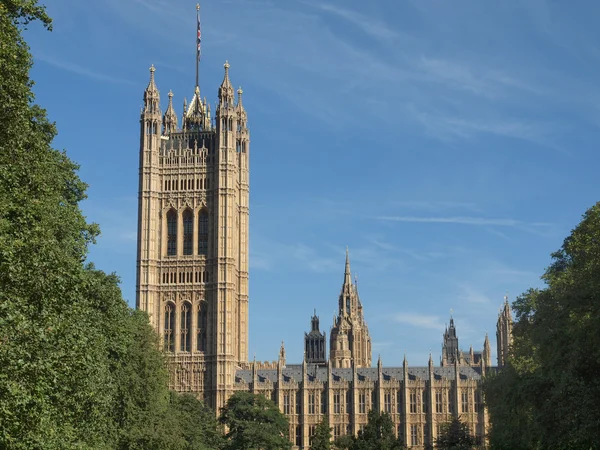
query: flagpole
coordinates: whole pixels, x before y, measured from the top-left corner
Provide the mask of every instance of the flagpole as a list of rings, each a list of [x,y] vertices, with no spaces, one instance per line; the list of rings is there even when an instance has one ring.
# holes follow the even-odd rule
[[[196,5],[197,15],[197,27],[196,34],[197,32],[196,53],[196,87],[200,86],[199,85],[199,72],[200,50],[201,41],[200,28],[200,18],[199,14],[200,6],[199,4]]]

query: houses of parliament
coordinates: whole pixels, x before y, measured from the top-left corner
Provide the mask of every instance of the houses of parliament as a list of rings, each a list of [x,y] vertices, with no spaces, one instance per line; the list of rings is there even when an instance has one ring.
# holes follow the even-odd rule
[[[488,419],[482,396],[481,378],[504,364],[511,340],[512,317],[507,299],[497,321],[497,365],[492,366],[490,342],[486,334],[481,351],[461,352],[453,318],[444,333],[440,365],[435,366],[431,356],[426,367],[410,366],[405,358],[402,367],[386,367],[380,359],[373,364],[371,339],[357,285],[352,279],[349,254],[347,250],[336,316],[327,341],[316,314],[310,319],[310,329],[304,336],[304,358],[297,364],[288,363],[283,343],[276,361],[268,362],[249,361],[248,357],[250,136],[242,89],[235,91],[230,80],[229,64],[225,62],[223,80],[218,90],[218,102],[214,112],[201,92],[198,80],[189,104],[184,100],[182,114],[176,114],[171,91],[165,111],[161,107],[154,66],[150,68],[150,79],[145,91],[140,120],[139,191],[136,305],[149,314],[150,321],[161,337],[169,363],[171,389],[194,393],[217,412],[236,391],[249,391],[271,398],[289,420],[289,437],[296,449],[308,449],[317,424],[326,418],[335,437],[357,433],[366,425],[369,410],[376,409],[390,414],[397,434],[408,447],[417,449],[433,443],[443,424],[458,416],[478,439],[484,440],[488,429]]]

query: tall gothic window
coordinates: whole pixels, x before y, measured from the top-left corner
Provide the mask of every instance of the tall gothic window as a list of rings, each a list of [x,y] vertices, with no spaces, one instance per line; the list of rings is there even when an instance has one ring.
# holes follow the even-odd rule
[[[172,256],[177,255],[177,215],[175,210],[171,209],[167,214],[167,255]]]
[[[193,215],[192,210],[186,209],[183,214],[183,255],[193,255]]]
[[[198,254],[207,256],[208,252],[208,212],[205,210],[201,210],[199,216],[198,242]]]
[[[175,348],[175,311],[175,306],[171,303],[167,303],[165,308],[164,325],[164,345],[165,351],[174,352]]]
[[[182,306],[181,323],[181,344],[180,342],[181,351],[185,351],[187,352],[191,351],[191,305],[187,302]]]
[[[202,352],[206,352],[206,347],[207,325],[207,305],[206,301],[201,301],[198,310],[198,317],[197,344],[198,350]]]

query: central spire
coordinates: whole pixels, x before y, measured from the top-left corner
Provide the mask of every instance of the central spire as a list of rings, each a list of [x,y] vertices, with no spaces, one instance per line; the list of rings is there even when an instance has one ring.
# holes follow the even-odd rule
[[[201,55],[201,35],[200,16],[199,12],[200,8],[199,4],[196,5],[197,17],[197,33],[196,66],[196,77],[195,84],[197,90],[199,87],[199,66]]]
[[[345,267],[344,282],[344,286],[350,285],[351,283],[351,273],[350,269],[349,252],[348,247],[346,247],[346,254]]]

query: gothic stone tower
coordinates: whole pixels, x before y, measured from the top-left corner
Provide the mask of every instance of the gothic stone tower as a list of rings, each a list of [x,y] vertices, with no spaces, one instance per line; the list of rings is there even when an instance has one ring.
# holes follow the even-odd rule
[[[319,364],[324,365],[326,362],[326,334],[320,331],[319,324],[319,318],[316,314],[316,309],[313,316],[311,319],[311,330],[309,333],[305,333],[305,337],[304,360],[310,364]]]
[[[498,367],[503,367],[506,363],[509,353],[510,346],[512,342],[512,316],[510,306],[508,300],[508,296],[504,296],[504,304],[497,321],[497,331],[496,335],[497,339],[497,351]]]
[[[459,356],[459,351],[458,338],[456,334],[456,330],[453,318],[451,316],[450,321],[450,325],[445,330],[443,338],[442,355],[442,366],[454,364],[456,360]]]
[[[360,368],[371,366],[371,340],[367,325],[364,319],[362,305],[359,298],[357,285],[352,283],[348,250],[347,248],[343,286],[339,298],[339,311],[334,320],[330,336],[330,360],[333,368],[349,368],[353,366]]]
[[[136,304],[139,309],[148,312],[151,322],[161,336],[169,356],[171,388],[181,391],[197,392],[208,404],[217,409],[222,407],[233,390],[236,365],[248,360],[248,272],[249,132],[240,88],[236,102],[229,77],[229,64],[225,63],[225,75],[218,92],[218,103],[214,123],[206,99],[201,98],[198,83],[189,107],[185,101],[181,129],[173,107],[173,94],[169,92],[169,105],[163,117],[160,107],[160,96],[154,80],[155,68],[150,68],[150,81],[145,91],[140,121],[140,143],[137,278]]]

